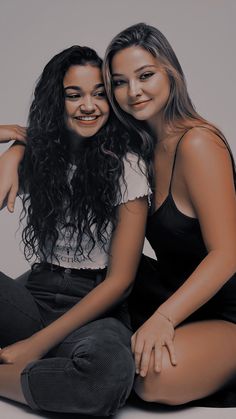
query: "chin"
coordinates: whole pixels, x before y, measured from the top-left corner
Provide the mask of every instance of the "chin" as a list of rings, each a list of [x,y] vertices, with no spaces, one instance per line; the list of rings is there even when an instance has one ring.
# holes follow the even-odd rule
[[[83,139],[89,139],[93,137],[97,134],[98,131],[94,131],[96,132],[82,133],[80,133],[79,136]]]
[[[137,120],[142,121],[146,121],[150,119],[154,115],[152,115],[148,112],[149,113],[145,112],[132,112],[131,115]]]

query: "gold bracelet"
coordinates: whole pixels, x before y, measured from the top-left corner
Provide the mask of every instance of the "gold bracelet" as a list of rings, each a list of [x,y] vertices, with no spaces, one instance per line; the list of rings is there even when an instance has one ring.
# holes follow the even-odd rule
[[[159,311],[159,308],[156,312],[159,314],[171,323],[173,327],[173,321],[166,315]]]

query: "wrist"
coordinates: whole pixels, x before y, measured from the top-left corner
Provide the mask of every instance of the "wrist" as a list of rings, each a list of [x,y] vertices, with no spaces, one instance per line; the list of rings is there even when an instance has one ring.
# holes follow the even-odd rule
[[[169,322],[171,323],[174,328],[176,325],[174,320],[171,314],[167,312],[167,311],[160,307],[156,310],[155,314],[159,315],[163,318],[164,318]]]
[[[51,342],[48,342],[47,336],[44,332],[45,329],[41,329],[41,330],[37,332],[31,336],[32,343],[37,347],[42,355],[43,356],[48,352],[50,351],[53,346],[54,345],[50,345]]]

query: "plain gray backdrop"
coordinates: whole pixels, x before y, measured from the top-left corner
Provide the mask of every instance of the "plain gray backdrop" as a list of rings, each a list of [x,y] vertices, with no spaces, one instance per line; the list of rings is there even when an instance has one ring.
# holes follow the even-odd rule
[[[197,109],[204,117],[217,124],[224,132],[236,156],[235,133],[236,60],[235,56],[236,22],[236,0],[87,0],[0,0],[0,51],[1,55],[0,100],[0,124],[13,123],[26,124],[28,110],[34,85],[44,66],[51,57],[61,50],[74,44],[87,45],[95,48],[102,57],[106,47],[113,36],[126,27],[142,21],[157,27],[164,33],[172,45],[180,61],[186,76],[191,97]],[[19,202],[13,216],[5,209],[1,212],[0,223],[0,270],[15,278],[29,267],[19,249],[20,233],[15,234],[17,229],[20,207]],[[1,146],[0,152],[4,150],[5,146]]]

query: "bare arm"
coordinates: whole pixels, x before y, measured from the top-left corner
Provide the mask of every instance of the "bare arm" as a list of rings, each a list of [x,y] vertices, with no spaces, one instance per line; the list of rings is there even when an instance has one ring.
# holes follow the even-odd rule
[[[210,299],[227,281],[236,272],[236,202],[231,159],[228,151],[220,139],[211,133],[195,130],[187,135],[180,147],[178,154],[189,196],[200,224],[201,230],[208,254],[182,286],[158,309],[171,319],[176,326]]]
[[[209,300],[228,280],[236,272],[236,204],[232,165],[228,150],[219,138],[213,134],[198,129],[188,133],[181,143],[178,152],[179,166],[182,170],[183,178],[186,187],[188,198],[199,221],[203,237],[208,253],[199,265],[178,290],[159,307],[154,313],[138,330],[132,337],[132,349],[135,355],[136,371],[144,377],[147,373],[151,354],[154,350],[155,371],[159,373],[161,369],[163,345],[167,347],[172,365],[176,365],[176,359],[174,345],[174,328]]]
[[[0,355],[3,362],[29,362],[35,359],[39,359],[53,347],[63,340],[66,336],[76,329],[89,322],[95,319],[101,314],[106,311],[119,301],[126,294],[127,290],[133,282],[140,257],[143,246],[147,213],[147,198],[143,197],[119,206],[119,219],[117,227],[113,235],[111,247],[111,253],[107,275],[104,281],[95,288],[70,310],[51,324],[28,339],[17,343],[1,351]]]
[[[46,351],[63,340],[67,335],[77,328],[96,318],[102,313],[114,305],[122,296],[133,282],[141,253],[143,245],[147,212],[147,205],[146,198],[140,198],[121,205],[119,211],[119,223],[113,237],[111,249],[111,255],[107,275],[104,281],[95,288],[75,306],[52,324],[37,334],[37,340],[44,346]]]

